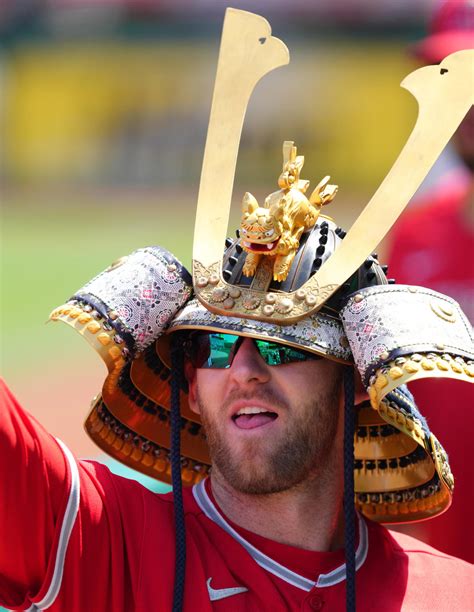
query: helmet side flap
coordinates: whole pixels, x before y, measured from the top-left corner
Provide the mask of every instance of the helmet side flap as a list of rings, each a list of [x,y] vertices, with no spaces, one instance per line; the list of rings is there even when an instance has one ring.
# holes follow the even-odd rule
[[[120,258],[73,294],[67,303],[53,310],[49,318],[54,321],[60,320],[73,327],[86,338],[102,357],[110,369],[117,359],[129,360],[156,340],[165,330],[176,313],[192,294],[191,276],[181,263],[170,253],[161,247],[146,247]]]

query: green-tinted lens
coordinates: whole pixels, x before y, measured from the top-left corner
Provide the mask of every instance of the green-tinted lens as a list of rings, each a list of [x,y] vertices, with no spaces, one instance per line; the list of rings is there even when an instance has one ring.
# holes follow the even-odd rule
[[[241,336],[219,332],[197,333],[192,339],[192,363],[199,368],[229,368],[238,349],[245,338]],[[255,345],[267,365],[280,365],[320,358],[310,353],[274,342],[262,340],[254,340]]]
[[[306,352],[276,343],[267,341],[257,340],[255,342],[260,354],[268,365],[279,365],[303,361],[305,361],[312,358],[312,355]]]
[[[202,367],[213,368],[229,368],[235,351],[236,344],[241,338],[240,336],[223,333],[209,333],[210,352],[207,362],[207,364]]]

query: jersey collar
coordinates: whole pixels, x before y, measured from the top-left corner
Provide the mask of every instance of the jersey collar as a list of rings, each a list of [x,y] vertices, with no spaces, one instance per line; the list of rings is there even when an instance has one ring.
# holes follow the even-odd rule
[[[204,480],[193,486],[192,492],[196,502],[205,515],[240,543],[257,564],[269,572],[290,584],[305,591],[309,591],[315,587],[329,587],[338,584],[346,579],[346,563],[342,564],[327,574],[320,574],[317,581],[315,582],[293,571],[274,560],[250,543],[231,526],[214,503],[206,490],[205,484],[206,480]],[[355,557],[356,571],[362,566],[367,556],[368,550],[368,533],[367,526],[363,518],[358,514],[359,542]]]

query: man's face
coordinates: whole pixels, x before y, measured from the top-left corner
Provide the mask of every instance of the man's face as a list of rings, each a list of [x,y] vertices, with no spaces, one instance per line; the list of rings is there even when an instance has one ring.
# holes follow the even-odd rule
[[[246,338],[238,349],[229,369],[195,369],[187,363],[186,370],[189,386],[189,401],[191,409],[200,414],[206,431],[213,467],[234,489],[244,493],[260,495],[285,491],[311,478],[333,475],[339,461],[341,435],[337,435],[341,409],[341,389],[342,367],[325,359],[274,366],[266,364],[251,339]]]

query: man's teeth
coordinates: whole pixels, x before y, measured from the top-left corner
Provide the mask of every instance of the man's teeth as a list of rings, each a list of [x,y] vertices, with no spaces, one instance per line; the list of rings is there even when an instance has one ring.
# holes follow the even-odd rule
[[[244,407],[237,412],[235,416],[238,416],[246,414],[253,414],[266,413],[269,411],[262,408],[256,407]]]

